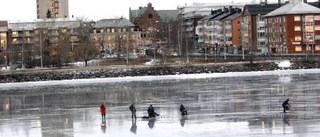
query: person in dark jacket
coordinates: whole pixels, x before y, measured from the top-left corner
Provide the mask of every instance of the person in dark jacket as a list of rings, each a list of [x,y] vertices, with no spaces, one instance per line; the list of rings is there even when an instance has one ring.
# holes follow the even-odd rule
[[[135,103],[131,104],[129,108],[132,114],[132,119],[136,119],[136,112]]]
[[[288,99],[282,103],[283,111],[285,114],[287,109],[288,111],[290,107],[289,100],[289,99]]]
[[[183,116],[187,115],[187,111],[183,104],[181,104],[180,107],[180,111],[182,116]]]
[[[154,111],[153,105],[151,105],[147,108],[149,109],[147,110],[149,118],[152,118],[158,116],[160,115],[158,114]]]

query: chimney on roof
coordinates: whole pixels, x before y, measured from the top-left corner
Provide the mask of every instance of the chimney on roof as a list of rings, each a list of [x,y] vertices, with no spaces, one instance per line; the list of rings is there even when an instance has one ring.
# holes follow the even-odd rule
[[[307,3],[307,0],[303,0],[304,3]]]
[[[224,11],[225,13],[229,12],[229,9],[225,7],[224,6]]]
[[[217,10],[211,10],[211,15],[213,15],[217,13]]]
[[[260,1],[260,6],[265,6],[266,4],[266,0],[265,1],[261,0]]]
[[[318,0],[318,8],[320,8],[320,0]]]
[[[281,0],[278,0],[278,7],[281,7]]]

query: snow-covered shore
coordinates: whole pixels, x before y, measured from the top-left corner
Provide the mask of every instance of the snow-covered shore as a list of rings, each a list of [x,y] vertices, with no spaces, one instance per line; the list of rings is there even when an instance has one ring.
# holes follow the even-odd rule
[[[211,73],[241,72],[266,71],[284,69],[304,69],[319,68],[320,64],[313,62],[291,62],[287,60],[283,61],[279,61],[257,62],[252,63],[248,62],[236,63],[205,64],[184,65],[164,66],[135,66],[99,67],[92,67],[84,69],[75,69],[53,70],[45,70],[34,71],[26,73],[6,73],[0,75],[0,83],[28,82],[31,81],[44,81],[59,80],[82,79],[105,78],[127,77],[144,76],[151,76],[174,75],[188,74]]]

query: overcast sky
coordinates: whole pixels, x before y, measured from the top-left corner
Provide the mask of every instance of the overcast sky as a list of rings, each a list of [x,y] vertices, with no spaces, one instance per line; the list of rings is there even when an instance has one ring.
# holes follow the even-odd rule
[[[201,3],[214,3],[221,2],[221,0],[69,0],[69,14],[70,18],[73,14],[76,17],[84,17],[92,20],[96,20],[106,18],[117,18],[122,16],[128,19],[129,13],[129,8],[134,9],[138,9],[139,6],[146,6],[150,1],[156,10],[162,10],[175,9],[179,6],[186,5],[184,4],[191,5],[195,1]],[[19,20],[32,19],[36,19],[36,0],[0,0],[1,5],[0,10],[0,20]],[[233,0],[235,2],[250,2],[254,0]],[[231,2],[232,0],[223,0],[223,2]],[[278,0],[268,0],[268,2],[273,1],[273,2]],[[256,0],[254,1],[258,2],[261,0]],[[307,0],[310,1],[316,1],[314,0]]]

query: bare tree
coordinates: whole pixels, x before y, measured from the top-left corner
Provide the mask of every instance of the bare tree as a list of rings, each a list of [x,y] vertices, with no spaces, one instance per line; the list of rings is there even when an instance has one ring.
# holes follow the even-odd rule
[[[84,61],[85,62],[85,66],[87,66],[89,61],[97,57],[100,53],[99,47],[95,46],[94,42],[91,40],[90,39],[90,32],[92,31],[92,27],[89,22],[82,22],[81,25],[78,30],[79,32],[78,38],[79,40],[79,44],[76,48],[74,52],[74,55],[76,59],[80,61]]]

